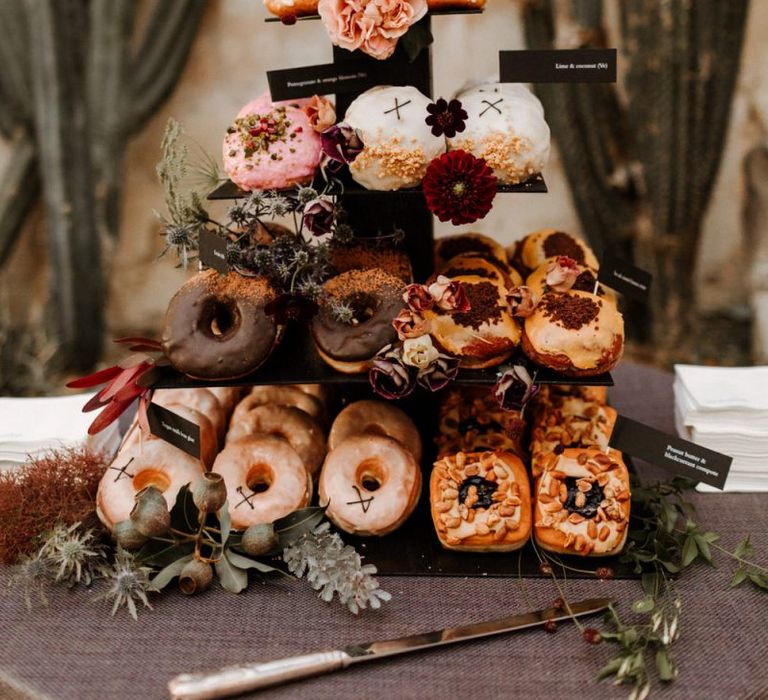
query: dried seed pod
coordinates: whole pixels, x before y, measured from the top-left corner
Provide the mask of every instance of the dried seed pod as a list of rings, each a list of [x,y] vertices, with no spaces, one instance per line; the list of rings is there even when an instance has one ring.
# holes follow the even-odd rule
[[[135,495],[136,502],[130,514],[130,519],[138,532],[147,537],[156,537],[165,533],[170,526],[171,519],[167,504],[160,490],[153,486],[147,486]]]
[[[249,526],[242,535],[241,546],[244,551],[250,555],[255,556],[267,554],[275,549],[278,545],[279,541],[273,525],[270,523],[262,523]]]
[[[210,586],[213,576],[213,570],[211,564],[194,559],[185,565],[180,574],[178,584],[180,591],[186,595],[191,595],[202,592]]]
[[[225,483],[221,474],[214,472],[206,472],[197,482],[192,489],[192,499],[197,508],[203,513],[217,512],[224,504],[227,500],[227,492]]]
[[[128,551],[136,551],[146,543],[148,538],[137,529],[130,518],[115,524],[112,533],[115,540],[120,547]]]

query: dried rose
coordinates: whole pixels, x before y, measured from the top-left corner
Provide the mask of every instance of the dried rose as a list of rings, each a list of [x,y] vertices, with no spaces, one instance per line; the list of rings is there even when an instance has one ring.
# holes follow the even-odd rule
[[[336,115],[334,105],[326,98],[318,95],[314,95],[303,105],[303,110],[307,116],[313,129],[317,132],[322,132],[334,125],[336,121]]]
[[[434,299],[438,307],[444,310],[456,311],[464,313],[470,310],[471,306],[462,282],[454,281],[444,276],[440,275],[434,283],[429,286],[428,290]]]
[[[416,383],[414,374],[402,364],[397,352],[389,351],[392,346],[387,346],[374,358],[372,366],[369,371],[369,382],[374,393],[386,399],[395,399],[407,396],[414,390]]]
[[[420,312],[431,309],[434,306],[435,300],[425,285],[415,284],[409,284],[406,288],[403,294],[403,299],[411,310],[416,312]]]
[[[323,154],[330,160],[346,164],[352,163],[363,149],[364,145],[359,131],[344,123],[342,123],[332,126],[321,133],[321,141]]]
[[[335,205],[333,199],[326,195],[321,195],[306,204],[303,213],[303,226],[315,236],[322,236],[331,232],[335,219]]]
[[[509,290],[506,297],[509,313],[513,316],[521,318],[526,318],[532,314],[540,300],[538,296],[529,287],[522,285]]]
[[[427,368],[419,371],[417,378],[417,382],[422,386],[434,392],[443,388],[456,377],[459,369],[459,359],[439,354],[436,360],[431,363]]]
[[[402,359],[405,364],[421,370],[425,369],[438,358],[439,354],[438,350],[434,346],[431,337],[427,334],[414,338],[409,338],[403,341]]]
[[[392,324],[397,333],[400,340],[417,337],[423,335],[428,332],[429,324],[423,317],[409,309],[403,309],[392,322]]]
[[[538,389],[526,368],[521,365],[515,365],[510,367],[502,368],[493,391],[497,401],[503,410],[521,410],[530,399],[537,393]]]
[[[580,273],[578,263],[573,259],[567,256],[559,256],[550,262],[547,268],[545,281],[548,287],[553,290],[559,292],[563,292],[567,291],[572,287]]]

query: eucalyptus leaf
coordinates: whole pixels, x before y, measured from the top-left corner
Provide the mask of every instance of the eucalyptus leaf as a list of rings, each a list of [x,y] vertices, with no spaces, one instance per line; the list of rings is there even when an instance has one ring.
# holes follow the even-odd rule
[[[634,613],[647,613],[653,610],[655,606],[655,602],[653,597],[648,596],[642,599],[640,599],[634,602],[631,607]]]
[[[651,597],[655,596],[658,589],[661,577],[659,573],[655,572],[650,573],[644,573],[641,577],[641,583],[643,590],[647,596]]]
[[[228,503],[226,500],[224,504],[218,512],[221,534],[221,543],[222,547],[226,544],[230,536],[231,528],[231,518],[228,507]]]
[[[171,510],[171,527],[177,530],[193,534],[197,531],[199,523],[199,512],[193,501],[191,492],[188,484],[185,484],[179,491],[174,505]]]
[[[699,552],[695,538],[692,536],[688,536],[683,546],[681,563],[683,568],[689,566],[697,557]]]
[[[231,563],[226,555],[220,558],[215,564],[215,569],[220,582],[223,588],[228,591],[234,593],[239,593],[247,588],[248,582],[247,571],[236,567]]]
[[[136,553],[136,560],[145,565],[157,568],[162,568],[172,563],[181,557],[194,552],[194,542],[183,541],[171,543],[157,540],[150,540]]]
[[[601,668],[597,676],[598,680],[604,679],[616,673],[620,667],[624,659],[624,656],[617,656],[609,661],[606,665]]]
[[[657,651],[655,660],[656,662],[656,666],[660,680],[667,682],[673,680],[675,676],[675,672],[674,667],[669,657],[669,651],[663,647]]]
[[[743,583],[747,578],[747,571],[743,568],[739,568],[735,573],[730,583],[730,587],[736,587]]]
[[[753,549],[750,539],[751,536],[747,536],[740,542],[734,552],[734,556],[739,557],[744,557],[744,556],[752,553]]]
[[[240,569],[254,569],[262,573],[278,573],[287,576],[284,571],[263,562],[258,561],[242,555],[228,549],[226,553],[227,559],[235,566]]]
[[[703,535],[698,535],[698,534],[694,536],[700,556],[708,563],[713,566],[715,566],[714,562],[712,559],[711,552],[708,541],[704,537]]]
[[[295,542],[304,534],[313,530],[323,520],[327,506],[315,506],[297,510],[284,517],[274,521],[275,531],[279,539],[281,548],[286,548]]]
[[[672,562],[664,560],[660,560],[660,562],[665,569],[671,573],[679,573],[682,567]]]
[[[702,534],[703,539],[709,543],[717,542],[720,538],[720,535],[715,532],[709,531]]]
[[[161,570],[151,581],[149,586],[149,590],[154,591],[160,591],[172,581],[175,577],[179,576],[182,570],[187,563],[193,560],[194,556],[192,553],[176,560]]]

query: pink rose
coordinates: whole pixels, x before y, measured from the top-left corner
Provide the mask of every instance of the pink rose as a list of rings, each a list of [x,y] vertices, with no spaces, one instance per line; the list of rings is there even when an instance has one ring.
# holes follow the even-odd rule
[[[470,303],[465,290],[461,282],[454,281],[444,276],[440,275],[434,283],[429,286],[429,292],[435,300],[435,302],[440,309],[451,311],[466,312],[470,310]]]
[[[567,291],[572,287],[580,273],[578,263],[572,258],[565,256],[559,256],[550,262],[547,268],[545,281],[548,287],[557,292],[563,292]]]
[[[406,33],[410,26],[422,18],[427,12],[427,0],[318,0],[318,12],[326,27],[333,44],[352,51],[359,49],[365,53],[379,60],[384,60],[393,54],[398,38]]]
[[[403,309],[392,322],[393,327],[397,332],[400,341],[410,338],[422,336],[428,332],[428,324],[426,320],[416,313],[409,309]]]
[[[433,297],[428,290],[426,286],[418,284],[409,284],[406,288],[403,294],[403,299],[411,310],[416,312],[420,312],[431,309],[434,305],[435,301]]]
[[[539,301],[538,297],[528,286],[518,286],[509,290],[506,297],[509,312],[512,316],[526,318],[532,314],[536,307]]]
[[[307,116],[313,129],[317,132],[322,132],[334,125],[336,121],[336,114],[333,104],[325,97],[314,95],[303,105],[303,110]]]

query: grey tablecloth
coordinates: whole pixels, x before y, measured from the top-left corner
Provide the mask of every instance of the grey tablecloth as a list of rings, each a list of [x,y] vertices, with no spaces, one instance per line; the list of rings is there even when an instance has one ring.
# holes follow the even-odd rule
[[[264,660],[368,640],[396,636],[505,615],[526,608],[520,581],[512,579],[445,579],[439,578],[383,578],[394,599],[380,610],[353,616],[336,604],[324,605],[303,581],[258,583],[239,597],[215,589],[194,600],[173,593],[156,600],[154,611],[143,612],[137,624],[122,614],[112,619],[103,603],[90,603],[87,595],[56,592],[49,607],[28,614],[20,600],[0,597],[0,680],[0,697],[47,697],[65,700],[164,698],[167,679],[178,673],[257,659]],[[615,648],[607,644],[593,646],[582,642],[574,626],[562,625],[555,635],[532,631],[367,666],[262,693],[261,698],[509,698],[625,697],[627,690],[595,681],[595,674]],[[654,695],[663,698],[768,698],[768,597],[750,588],[728,589],[730,565],[721,558],[721,568],[698,567],[682,576],[677,586],[683,599],[682,634],[674,653],[680,668],[680,678],[668,687],[655,686]],[[610,397],[620,412],[672,433],[671,375],[656,370],[626,364],[615,372],[616,386]],[[748,532],[764,553],[768,547],[765,495],[697,495],[698,517],[704,525],[721,533],[724,545],[731,546]],[[641,595],[638,581],[581,581],[569,583],[569,598],[614,595],[623,611]],[[522,582],[533,605],[544,607],[558,595],[548,580],[529,580]],[[0,586],[7,574],[0,570]]]

